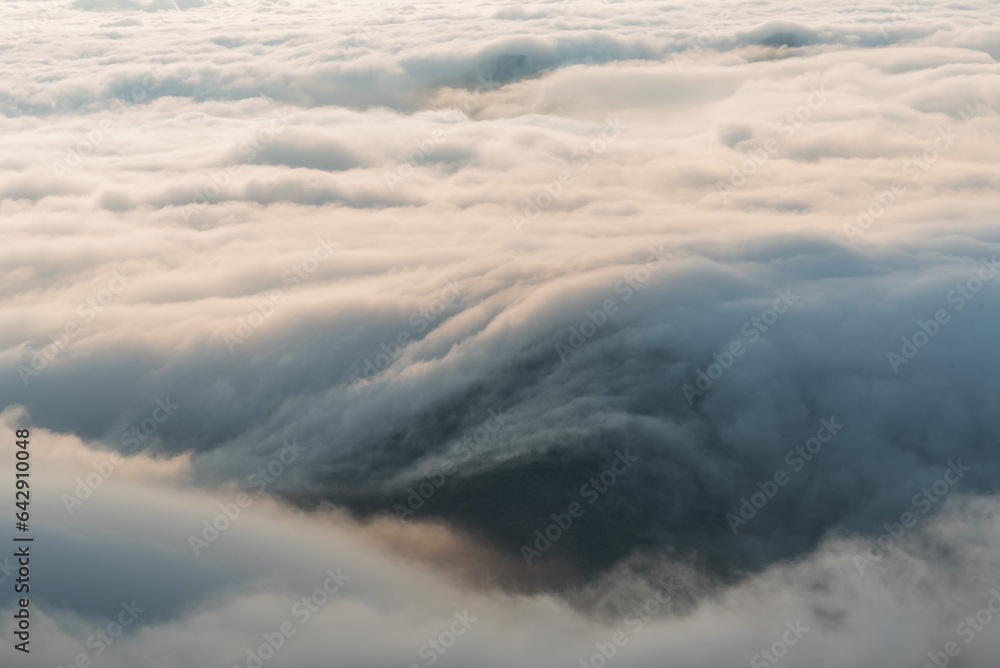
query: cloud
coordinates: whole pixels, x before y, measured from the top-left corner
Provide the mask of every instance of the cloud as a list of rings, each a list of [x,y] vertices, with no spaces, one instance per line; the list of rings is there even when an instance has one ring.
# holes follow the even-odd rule
[[[916,665],[948,639],[962,612],[984,606],[998,477],[995,328],[997,85],[994,5],[892,8],[836,3],[813,7],[674,7],[659,3],[561,3],[313,8],[285,3],[105,7],[98,26],[86,6],[62,6],[38,22],[23,3],[5,7],[19,45],[1,51],[10,79],[0,90],[0,127],[11,150],[0,158],[1,400],[20,421],[59,445],[59,490],[92,473],[88,452],[122,451],[143,475],[114,477],[84,509],[46,529],[65,552],[84,555],[45,592],[55,663],[67,663],[88,626],[138,592],[155,603],[112,662],[154,655],[165,665],[188,665],[187,647],[230,664],[321,581],[334,545],[365,586],[324,609],[322,629],[274,660],[308,667],[333,654],[353,665],[422,662],[417,650],[456,611],[475,608],[495,624],[473,627],[447,660],[474,665],[579,663],[671,574],[691,583],[651,634],[636,634],[621,663],[650,666],[667,654],[691,666],[747,662],[800,616],[818,630],[795,652],[808,665]],[[242,538],[211,546],[212,557],[188,560],[186,537],[294,442],[305,448],[256,499]],[[931,506],[894,555],[858,575],[855,560],[922,497]],[[148,422],[159,400],[180,405],[168,421]],[[970,468],[941,494],[933,488],[954,465]],[[963,654],[969,666],[985,663],[985,639]],[[101,558],[115,563],[103,578],[86,576]],[[500,650],[510,637],[523,640],[523,650]]]
[[[258,494],[197,558],[188,547],[189,534],[203,531],[235,498],[235,490],[195,491],[184,485],[186,464],[131,458],[112,472],[70,516],[57,496],[75,485],[73,479],[108,457],[72,437],[36,430],[49,447],[36,453],[47,474],[41,486],[39,536],[49,548],[38,553],[44,564],[65,549],[76,555],[39,579],[33,632],[47,641],[32,650],[33,661],[63,665],[81,654],[112,667],[142,664],[157,668],[188,663],[197,655],[218,665],[241,665],[287,622],[294,630],[267,661],[276,666],[319,666],[333,654],[358,666],[423,663],[434,639],[451,629],[456,613],[470,621],[467,632],[450,641],[440,659],[487,666],[546,666],[554,662],[588,661],[618,634],[627,641],[614,649],[617,665],[641,667],[657,665],[667,653],[690,667],[747,662],[784,638],[798,641],[780,650],[790,660],[821,666],[863,666],[875,657],[892,666],[916,665],[954,641],[968,664],[985,666],[996,637],[996,622],[970,626],[965,619],[992,605],[997,551],[996,500],[949,497],[937,517],[923,520],[860,575],[854,561],[871,547],[855,536],[832,536],[805,560],[774,566],[734,587],[721,589],[697,577],[684,565],[661,560],[631,561],[602,579],[572,591],[568,600],[544,596],[497,596],[485,579],[473,586],[448,563],[450,559],[472,569],[498,566],[470,540],[444,527],[415,522],[399,530],[397,520],[359,526],[336,512],[307,514],[291,511]],[[119,637],[107,633],[125,604],[140,612]],[[334,594],[313,598],[333,572],[344,582]],[[27,417],[7,412],[8,426]],[[786,633],[791,623],[802,638]],[[305,596],[317,603],[297,606]],[[406,542],[387,545],[403,534]],[[13,648],[0,649],[13,660]]]

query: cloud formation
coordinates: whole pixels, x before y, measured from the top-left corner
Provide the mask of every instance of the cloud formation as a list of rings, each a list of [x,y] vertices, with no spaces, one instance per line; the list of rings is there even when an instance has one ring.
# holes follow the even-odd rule
[[[475,603],[525,640],[524,656],[494,658],[503,634],[472,628],[449,662],[551,665],[554,628],[570,666],[671,574],[691,581],[677,608],[634,642],[625,663],[649,666],[666,651],[693,666],[752,660],[743,643],[704,647],[727,624],[737,641],[770,636],[763,624],[806,615],[820,631],[802,661],[811,665],[916,665],[961,610],[978,608],[990,562],[969,535],[995,540],[991,512],[997,491],[996,266],[997,8],[986,1],[955,7],[710,3],[696,9],[654,1],[392,5],[179,2],[8,4],[3,11],[14,29],[0,55],[11,78],[0,87],[0,125],[11,149],[0,159],[3,295],[0,397],[23,421],[79,448],[101,448],[171,472],[143,503],[180,495],[153,525],[189,533],[191,505],[223,490],[247,492],[292,441],[304,449],[266,484],[267,523],[295,517],[284,544],[301,546],[315,580],[288,582],[213,544],[215,567],[194,576],[182,535],[158,561],[121,535],[108,596],[86,589],[51,598],[53,635],[113,608],[156,562],[172,586],[150,589],[151,611],[133,642],[146,657],[182,638],[225,638],[216,660],[237,662],[245,625],[197,630],[211,614],[261,619],[322,582],[324,543],[334,534],[404,584],[372,610],[346,597],[321,613],[349,639],[359,618],[401,634],[400,646],[340,643],[351,666],[414,662],[428,627],[409,598],[431,587],[436,621]],[[891,567],[877,565],[880,587],[868,592],[852,558],[909,511],[922,517]],[[107,511],[138,530],[135,485],[108,497]],[[274,662],[312,666],[331,637],[320,634]],[[879,614],[898,620],[881,624],[845,659],[831,648]],[[82,551],[88,530],[73,517],[55,532]],[[163,401],[179,405],[169,419],[142,427]],[[271,529],[261,524],[246,540],[256,550]],[[901,602],[910,595],[928,607],[918,614]],[[928,545],[950,545],[954,562]],[[754,620],[750,598],[769,612]]]

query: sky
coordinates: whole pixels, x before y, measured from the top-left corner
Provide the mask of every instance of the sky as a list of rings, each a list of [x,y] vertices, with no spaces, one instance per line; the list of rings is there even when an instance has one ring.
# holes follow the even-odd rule
[[[994,666],[1000,642],[1000,502],[997,189],[1000,142],[1000,7],[995,4],[609,1],[368,3],[291,0],[16,0],[0,6],[0,276],[0,422],[11,446],[0,468],[13,481],[15,430],[30,429],[33,484],[32,654],[14,650],[13,557],[0,557],[3,666],[138,668],[488,667],[851,667]]]

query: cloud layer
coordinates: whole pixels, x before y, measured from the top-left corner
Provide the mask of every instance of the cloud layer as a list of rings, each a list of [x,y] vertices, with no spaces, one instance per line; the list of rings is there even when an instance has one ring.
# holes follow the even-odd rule
[[[116,450],[151,467],[149,500],[179,497],[151,526],[179,528],[160,567],[172,585],[149,591],[151,613],[134,645],[164,665],[184,665],[172,638],[228,638],[216,659],[225,666],[245,626],[197,631],[205,615],[262,619],[313,580],[289,584],[228,551],[206,572],[184,543],[195,501],[265,483],[269,522],[296,517],[283,544],[302,545],[318,578],[328,530],[406,585],[369,612],[374,638],[416,632],[420,591],[442,620],[471,600],[514,626],[469,637],[446,660],[484,665],[506,633],[525,638],[525,655],[488,661],[572,665],[672,573],[691,582],[673,614],[636,640],[624,664],[650,666],[667,652],[693,666],[752,660],[743,642],[706,649],[720,627],[746,641],[805,614],[820,631],[803,665],[915,665],[961,609],[978,608],[989,565],[971,535],[995,540],[997,324],[996,152],[998,148],[997,8],[986,2],[954,7],[710,3],[696,10],[653,1],[399,5],[276,3],[77,3],[9,3],[3,11],[14,29],[0,53],[10,77],[0,90],[0,125],[11,149],[0,160],[2,315],[0,397],[18,419],[81,449]],[[151,563],[123,529],[114,563],[133,565],[103,583],[115,594],[52,593],[49,620],[71,646],[83,619],[114,607]],[[853,557],[908,511],[923,518],[875,591],[865,591]],[[350,665],[423,662],[415,636],[409,644],[335,643]],[[274,660],[302,667],[329,655],[332,638],[321,634]],[[79,544],[92,531],[59,506],[52,532]],[[832,648],[879,615],[890,617],[846,658]],[[108,511],[137,526],[132,486],[108,497]],[[322,627],[354,630],[361,603],[344,600]],[[545,548],[540,536],[576,502],[583,512]],[[261,523],[246,539],[257,549],[271,529]],[[268,474],[292,442],[302,451]],[[751,597],[769,613],[754,620]]]

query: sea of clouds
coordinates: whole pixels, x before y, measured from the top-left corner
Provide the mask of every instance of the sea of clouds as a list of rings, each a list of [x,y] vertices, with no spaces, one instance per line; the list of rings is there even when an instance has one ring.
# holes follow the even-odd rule
[[[992,665],[1000,644],[1000,621],[967,626],[1000,586],[998,326],[1000,7],[984,0],[949,5],[824,2],[413,2],[47,0],[3,4],[0,43],[0,274],[0,399],[6,426],[32,428],[37,469],[39,644],[30,666],[69,666],[79,654],[105,667],[254,666],[252,654],[286,620],[297,629],[263,666],[594,666],[855,666]],[[340,567],[351,578],[304,622],[292,609]],[[145,610],[114,644],[86,641],[134,600]],[[426,648],[467,611],[476,620],[442,652]],[[636,628],[635,608],[653,600],[658,611]]]

